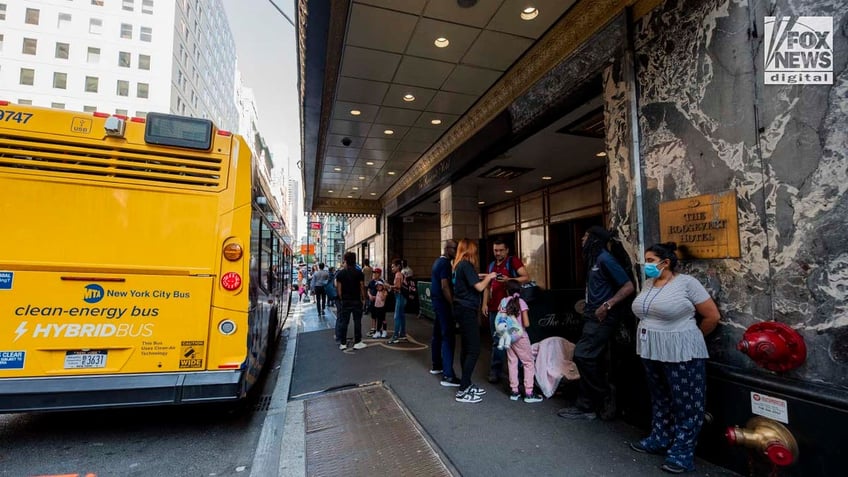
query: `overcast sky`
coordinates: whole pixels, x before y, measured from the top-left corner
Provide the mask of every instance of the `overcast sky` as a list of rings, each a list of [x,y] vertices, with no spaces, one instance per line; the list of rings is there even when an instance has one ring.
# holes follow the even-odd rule
[[[297,80],[296,33],[294,26],[272,5],[270,0],[223,0],[226,12],[236,45],[239,67],[244,84],[254,91],[259,119],[260,132],[270,147],[276,164],[286,168],[287,174],[296,176],[301,182],[300,172],[295,163],[300,160],[300,134]],[[295,23],[295,0],[274,0],[276,5]],[[299,220],[300,229],[304,230],[305,216]]]

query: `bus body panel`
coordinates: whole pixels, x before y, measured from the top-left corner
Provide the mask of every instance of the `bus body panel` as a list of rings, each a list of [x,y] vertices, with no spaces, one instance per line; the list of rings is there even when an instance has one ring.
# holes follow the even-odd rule
[[[29,179],[0,175],[0,188],[3,192],[3,199],[0,203],[0,214],[9,225],[0,236],[0,249],[9,252],[0,257],[0,265],[13,257],[18,267],[43,268],[57,265],[96,270],[138,270],[177,273],[213,273],[214,257],[219,250],[215,232],[218,225],[218,197],[208,194],[188,194],[162,190],[136,190],[125,188],[108,188],[92,184]],[[51,197],[61,197],[61,201],[46,200]]]
[[[0,305],[0,351],[23,351],[19,363],[0,368],[0,377],[18,377],[184,371],[206,370],[210,323],[211,277],[190,277],[100,274],[97,280],[76,280],[88,274],[24,271],[13,273],[12,289],[4,291],[4,299]],[[242,325],[241,336],[227,336],[227,342],[239,342],[242,359],[245,353],[246,331]],[[236,313],[230,318],[244,322]],[[237,352],[238,347],[231,347],[231,355]]]
[[[235,400],[243,396],[241,392],[242,371],[224,371],[184,373],[155,373],[140,375],[120,375],[37,378],[18,378],[0,379],[0,411],[11,412],[70,410],[194,403]]]
[[[4,217],[4,232],[0,238],[0,412],[71,409],[231,400],[244,397],[259,375],[282,324],[279,283],[262,282],[273,266],[290,267],[291,249],[274,228],[282,223],[267,180],[257,173],[257,163],[243,137],[213,133],[209,151],[145,144],[145,123],[127,122],[123,138],[104,134],[105,118],[79,113],[10,104],[8,108],[21,112],[22,121],[0,122],[0,216]],[[245,253],[231,261],[223,256],[224,245],[239,244]],[[224,288],[223,277],[237,274],[242,283],[234,289]]]

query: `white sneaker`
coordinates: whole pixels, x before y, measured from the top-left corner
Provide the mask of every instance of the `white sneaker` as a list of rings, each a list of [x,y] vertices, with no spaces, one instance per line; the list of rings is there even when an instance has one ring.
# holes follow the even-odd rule
[[[339,349],[342,350],[346,350],[347,347],[346,344],[339,344]]]
[[[358,350],[366,348],[367,346],[366,344],[362,342],[359,342],[353,345],[354,350],[355,349]]]

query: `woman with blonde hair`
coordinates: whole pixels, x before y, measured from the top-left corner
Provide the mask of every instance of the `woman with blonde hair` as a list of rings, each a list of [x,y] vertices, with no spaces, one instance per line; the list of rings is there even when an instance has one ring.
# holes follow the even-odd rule
[[[452,265],[453,273],[453,318],[460,328],[462,346],[460,356],[460,363],[462,370],[460,386],[455,396],[456,402],[469,403],[476,403],[481,401],[485,391],[470,382],[481,348],[478,319],[478,314],[481,307],[482,292],[486,289],[497,274],[493,272],[486,274],[478,274],[478,247],[476,241],[469,239],[462,239],[458,244],[455,258]]]

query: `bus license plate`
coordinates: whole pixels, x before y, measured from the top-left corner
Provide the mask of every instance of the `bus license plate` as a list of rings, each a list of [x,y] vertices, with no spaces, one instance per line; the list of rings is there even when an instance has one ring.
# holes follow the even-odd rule
[[[68,351],[66,353],[64,367],[66,369],[80,369],[103,368],[106,366],[107,351]]]

